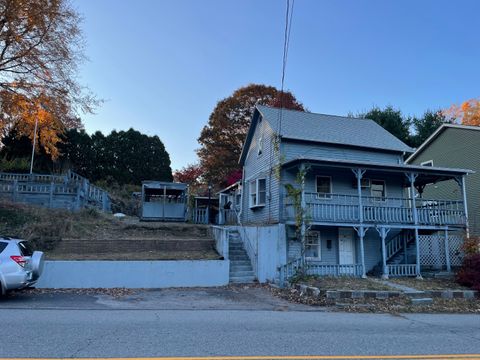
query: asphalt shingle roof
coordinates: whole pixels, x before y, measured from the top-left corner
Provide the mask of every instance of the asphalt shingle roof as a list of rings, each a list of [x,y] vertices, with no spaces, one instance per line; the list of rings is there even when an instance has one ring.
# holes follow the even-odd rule
[[[257,109],[265,120],[269,122],[273,130],[277,133],[280,129],[280,134],[283,138],[355,146],[388,150],[403,152],[413,152],[414,150],[372,120],[329,115],[319,114],[283,109],[281,119],[281,126],[279,126],[280,113],[281,109],[257,105]]]

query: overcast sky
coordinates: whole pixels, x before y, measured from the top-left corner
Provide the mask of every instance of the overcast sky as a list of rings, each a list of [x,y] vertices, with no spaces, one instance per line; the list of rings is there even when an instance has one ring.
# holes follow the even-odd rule
[[[197,139],[217,101],[231,94],[236,88],[251,83],[262,83],[280,87],[285,9],[285,0],[180,0],[160,1],[76,0],[75,5],[84,18],[83,27],[87,43],[87,55],[90,59],[81,70],[82,82],[106,101],[96,113],[83,118],[87,132],[135,129],[161,138],[170,154],[173,170],[196,161]],[[313,112],[341,115],[366,111],[374,105],[383,106],[390,104],[401,109],[406,115],[421,115],[425,110],[449,107],[453,103],[479,96],[480,72],[479,19],[480,1],[356,0],[346,1],[296,0],[295,5],[285,86]]]

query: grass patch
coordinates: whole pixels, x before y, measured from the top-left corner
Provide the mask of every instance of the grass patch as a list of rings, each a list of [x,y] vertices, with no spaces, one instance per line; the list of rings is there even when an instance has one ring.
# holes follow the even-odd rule
[[[323,277],[309,276],[304,278],[297,281],[297,283],[300,283],[316,287],[322,290],[367,290],[390,291],[395,289],[371,279],[356,278],[348,277],[331,277],[327,276]]]
[[[410,278],[392,278],[388,281],[398,284],[413,288],[419,290],[463,290],[467,290],[468,288],[457,283],[456,283],[454,279],[446,278],[426,278],[422,279]]]

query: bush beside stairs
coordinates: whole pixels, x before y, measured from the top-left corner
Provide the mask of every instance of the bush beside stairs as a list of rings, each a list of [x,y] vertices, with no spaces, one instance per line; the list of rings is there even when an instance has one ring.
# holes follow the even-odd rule
[[[247,253],[244,248],[244,246],[238,231],[229,231],[229,248],[230,270],[230,283],[252,283],[255,281],[255,277],[251,263]]]

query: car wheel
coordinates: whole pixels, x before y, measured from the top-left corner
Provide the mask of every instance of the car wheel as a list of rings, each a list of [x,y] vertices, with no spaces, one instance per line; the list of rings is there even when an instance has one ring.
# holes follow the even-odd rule
[[[1,281],[0,282],[0,298],[2,298],[6,297],[6,290]]]

